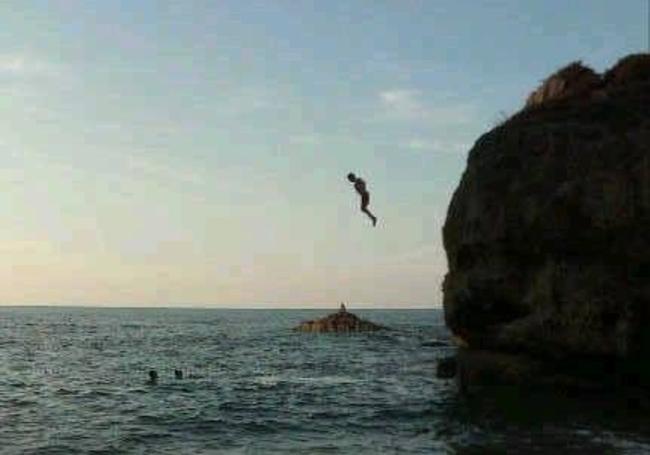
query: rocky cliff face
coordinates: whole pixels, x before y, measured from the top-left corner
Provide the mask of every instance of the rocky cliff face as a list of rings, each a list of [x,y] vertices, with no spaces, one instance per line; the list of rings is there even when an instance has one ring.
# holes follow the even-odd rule
[[[583,67],[557,73],[530,96],[526,109],[479,139],[470,152],[466,169],[449,207],[443,234],[450,269],[444,283],[444,306],[447,325],[468,349],[510,355],[520,364],[529,363],[523,370],[535,372],[527,380],[550,371],[589,376],[596,381],[606,368],[614,368],[650,388],[650,367],[644,365],[650,353],[650,54],[629,56],[601,77]],[[561,75],[574,74],[579,90],[569,82],[557,82]],[[543,88],[549,82],[553,90]]]

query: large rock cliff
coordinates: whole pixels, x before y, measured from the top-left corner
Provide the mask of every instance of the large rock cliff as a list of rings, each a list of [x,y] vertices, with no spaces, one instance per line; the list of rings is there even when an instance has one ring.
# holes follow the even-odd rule
[[[558,375],[598,382],[634,382],[650,388],[650,314],[650,54],[627,57],[601,76],[575,62],[552,76],[530,96],[524,110],[480,138],[469,153],[466,169],[452,199],[442,234],[450,268],[443,285],[446,322],[466,351],[459,356],[459,367],[470,373],[479,351],[508,358],[518,367],[498,369],[489,376],[516,383],[509,371],[527,372],[517,377],[527,381]]]

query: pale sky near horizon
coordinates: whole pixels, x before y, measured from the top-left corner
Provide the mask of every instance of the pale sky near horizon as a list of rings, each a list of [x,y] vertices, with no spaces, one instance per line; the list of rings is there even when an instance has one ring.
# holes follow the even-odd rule
[[[505,114],[517,111],[542,78],[570,61],[581,60],[601,72],[624,55],[647,50],[647,1],[351,1],[58,1],[5,1],[0,4],[0,203],[3,213],[0,232],[0,305],[45,304],[87,305],[322,306],[344,301],[370,307],[440,306],[440,283],[447,268],[440,232],[449,200],[460,178],[470,146]],[[358,199],[344,177],[350,170],[361,175],[368,183],[379,225],[374,229],[358,209]]]

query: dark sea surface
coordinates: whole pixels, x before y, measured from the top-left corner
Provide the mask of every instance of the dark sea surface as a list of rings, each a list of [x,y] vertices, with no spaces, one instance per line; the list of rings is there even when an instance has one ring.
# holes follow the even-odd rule
[[[0,308],[0,454],[144,453],[149,454],[254,453],[360,454],[406,453],[650,453],[650,427],[647,413],[628,411],[624,405],[604,406],[588,400],[552,401],[546,398],[526,397],[507,406],[478,407],[458,395],[453,382],[435,378],[436,360],[451,353],[453,348],[431,342],[449,340],[439,310],[367,310],[354,313],[394,329],[377,334],[321,335],[293,333],[291,328],[303,320],[328,314],[325,310],[124,309],[70,308]],[[158,370],[158,385],[145,385],[149,369]],[[184,379],[175,379],[174,369],[183,370]]]

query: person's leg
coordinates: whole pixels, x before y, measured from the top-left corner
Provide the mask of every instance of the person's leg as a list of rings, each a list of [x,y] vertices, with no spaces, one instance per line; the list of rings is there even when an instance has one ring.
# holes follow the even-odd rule
[[[377,219],[368,209],[368,206],[370,201],[369,196],[369,194],[367,194],[362,196],[361,209],[361,211],[365,213],[372,221],[374,227],[376,225]]]
[[[377,222],[377,219],[366,207],[361,210],[372,220],[373,226],[375,226]]]

